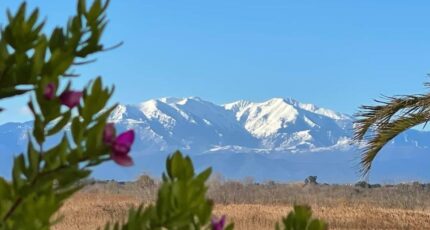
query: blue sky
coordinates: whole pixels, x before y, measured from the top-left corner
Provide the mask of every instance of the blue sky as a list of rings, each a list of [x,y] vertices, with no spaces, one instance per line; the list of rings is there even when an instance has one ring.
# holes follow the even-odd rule
[[[359,105],[372,103],[372,98],[377,98],[382,94],[389,95],[427,92],[422,82],[429,80],[426,74],[430,72],[430,27],[428,23],[429,1],[420,1],[378,1],[284,1],[220,0],[214,1],[112,0],[108,13],[109,23],[103,42],[108,46],[124,40],[124,45],[120,48],[97,56],[98,62],[76,70],[83,75],[77,82],[78,87],[97,75],[102,75],[107,83],[116,85],[116,92],[113,101],[131,104],[154,98],[169,96],[181,97],[196,96],[219,104],[241,99],[261,101],[274,97],[291,97],[303,102],[312,103],[346,113],[355,113]],[[63,25],[68,17],[74,13],[75,1],[61,1],[29,0],[30,7],[40,6],[42,15],[47,17],[48,22],[47,31],[59,23]],[[25,120],[29,117],[23,109],[27,98],[0,101],[0,105],[9,111],[0,114],[0,123]],[[15,10],[20,0],[0,1],[0,23],[4,24],[6,7]]]

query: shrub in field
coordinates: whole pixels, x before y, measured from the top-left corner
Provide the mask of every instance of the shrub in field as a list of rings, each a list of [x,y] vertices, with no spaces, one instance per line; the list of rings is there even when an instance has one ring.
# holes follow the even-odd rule
[[[306,186],[307,185],[315,185],[319,184],[317,182],[317,176],[310,176],[306,178],[304,182]]]
[[[355,187],[367,188],[370,188],[371,186],[370,184],[365,181],[360,181],[354,184]]]
[[[134,162],[129,155],[134,139],[134,131],[130,130],[117,135],[114,125],[107,122],[108,117],[115,106],[106,107],[114,89],[104,87],[100,76],[81,89],[74,88],[71,79],[79,76],[71,73],[71,69],[79,65],[90,63],[86,58],[98,52],[107,50],[99,42],[107,23],[105,11],[109,3],[96,0],[87,8],[85,0],[78,0],[76,15],[71,18],[65,27],[56,27],[49,36],[44,33],[44,22],[40,22],[38,9],[27,15],[27,4],[23,3],[15,14],[8,12],[8,23],[0,28],[0,99],[22,95],[29,96],[28,106],[34,119],[26,153],[16,154],[10,179],[0,178],[0,229],[14,230],[27,229],[49,229],[60,220],[53,217],[68,198],[85,185],[82,181],[89,178],[92,168],[104,162],[112,160],[122,166],[131,166]],[[196,175],[190,158],[177,152],[167,159],[167,171],[163,176],[156,203],[146,208],[131,209],[126,223],[107,224],[105,229],[234,229],[232,224],[227,226],[225,217],[211,219],[213,202],[206,198],[207,188],[205,184],[211,172],[210,168]],[[55,135],[63,135],[57,144],[48,146],[45,141]],[[301,209],[297,209],[292,218],[303,218]]]

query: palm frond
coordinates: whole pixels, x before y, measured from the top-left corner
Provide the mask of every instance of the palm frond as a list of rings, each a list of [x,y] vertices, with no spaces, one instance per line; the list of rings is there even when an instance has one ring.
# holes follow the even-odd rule
[[[355,115],[358,118],[355,123],[355,127],[354,140],[366,143],[366,147],[363,152],[361,161],[362,167],[361,171],[363,175],[367,174],[371,167],[372,162],[378,153],[389,141],[402,132],[417,125],[428,122],[430,118],[430,94],[424,95],[411,95],[395,97],[385,97],[389,100],[384,101],[376,100],[381,105],[371,106],[362,106],[360,112]]]
[[[389,100],[385,101],[377,100],[374,101],[382,105],[370,106],[361,106],[359,112],[354,115],[359,118],[355,122],[355,128],[354,139],[359,141],[363,139],[366,134],[373,127],[378,128],[376,127],[382,126],[390,122],[392,118],[399,117],[425,110],[430,107],[430,94],[425,95],[416,95],[397,97],[385,97]]]
[[[426,122],[430,119],[430,112],[426,111],[426,112],[410,114],[397,119],[382,126],[375,130],[375,134],[372,135],[365,148],[363,152],[361,161],[362,169],[361,171],[363,175],[367,174],[371,167],[373,161],[377,154],[383,147],[385,145],[395,137],[402,132],[419,124]]]

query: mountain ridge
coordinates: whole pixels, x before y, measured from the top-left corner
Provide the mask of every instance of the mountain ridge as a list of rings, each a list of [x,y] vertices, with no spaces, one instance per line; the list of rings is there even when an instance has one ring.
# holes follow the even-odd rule
[[[185,149],[191,149],[190,143],[193,139],[200,140],[200,145],[206,143],[206,150],[214,147],[231,145],[249,148],[258,148],[286,150],[293,150],[300,145],[300,149],[310,150],[316,148],[336,146],[350,135],[344,130],[352,128],[352,118],[346,114],[338,113],[332,110],[321,108],[311,104],[304,104],[292,99],[273,98],[264,102],[252,102],[243,100],[221,105],[217,105],[197,97],[189,97],[187,98],[164,98],[148,100],[138,105],[121,105],[115,110],[110,118],[113,123],[122,123],[128,121],[130,127],[138,123],[150,125],[145,129],[158,134],[178,147]],[[197,138],[192,134],[204,135],[206,138]],[[193,148],[201,150],[205,148],[197,148]],[[173,138],[174,134],[179,137]],[[186,133],[181,132],[186,129]]]
[[[198,97],[176,98],[165,97],[146,101],[133,105],[120,104],[110,115],[109,120],[115,124],[119,132],[129,129],[134,129],[136,133],[136,140],[132,150],[138,169],[118,169],[110,164],[98,167],[94,177],[110,179],[132,179],[146,169],[155,174],[162,172],[164,157],[168,154],[179,149],[190,155],[196,162],[196,168],[212,166],[214,170],[233,178],[252,176],[259,180],[269,179],[294,180],[314,174],[333,182],[356,180],[360,155],[360,147],[352,142],[353,116],[307,103],[302,103],[293,99],[274,98],[261,102],[241,100],[221,105],[206,101]],[[430,160],[426,153],[429,147],[430,132],[413,130],[409,130],[401,134],[386,147],[375,161],[376,166],[381,163],[374,176],[378,180],[421,178],[428,179],[420,174],[426,168],[430,167]],[[27,134],[32,122],[0,124],[0,152],[7,152],[1,156],[0,174],[4,174],[10,167],[5,159],[26,150]],[[415,162],[420,166],[414,167],[402,167],[406,160]],[[56,137],[46,145],[55,143]],[[237,168],[233,170],[228,167]]]

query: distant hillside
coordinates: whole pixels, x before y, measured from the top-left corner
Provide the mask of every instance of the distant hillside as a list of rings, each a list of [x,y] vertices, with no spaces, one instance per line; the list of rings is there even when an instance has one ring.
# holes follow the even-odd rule
[[[137,134],[137,139],[133,149],[133,155],[136,160],[136,167],[125,169],[109,164],[100,167],[96,170],[95,177],[102,178],[133,179],[144,170],[158,175],[164,167],[164,159],[167,154],[178,149],[193,156],[198,168],[213,166],[215,170],[231,178],[240,178],[251,176],[259,180],[273,179],[286,181],[299,180],[310,175],[317,175],[322,179],[332,182],[349,182],[358,180],[358,171],[359,147],[352,143],[353,118],[349,115],[290,99],[275,98],[259,103],[241,100],[223,105],[217,105],[197,97],[188,98],[163,98],[146,101],[137,105],[119,105],[109,119],[115,123],[118,129],[123,130],[133,128]],[[426,172],[430,165],[430,158],[427,153],[430,143],[430,133],[413,130],[409,130],[398,137],[387,147],[376,161],[371,174],[371,180],[396,182],[408,180],[428,180],[430,174]],[[28,131],[31,127],[31,122],[24,123],[7,123],[0,126],[0,175],[7,175],[10,170],[10,159],[14,153],[25,151]],[[55,136],[51,143],[55,142]]]

